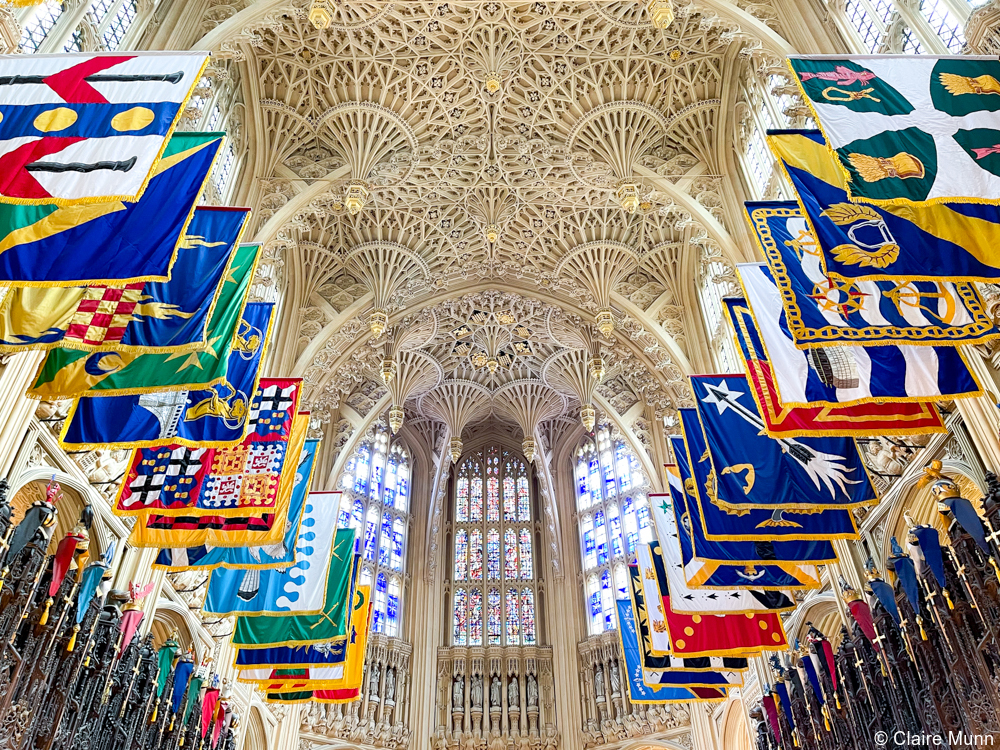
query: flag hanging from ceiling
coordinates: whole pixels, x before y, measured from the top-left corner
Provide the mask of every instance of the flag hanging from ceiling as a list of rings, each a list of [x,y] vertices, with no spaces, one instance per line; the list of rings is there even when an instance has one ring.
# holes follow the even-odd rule
[[[17,287],[9,289],[0,303],[0,351],[12,352],[61,346],[92,351],[135,351],[140,353],[171,352],[206,348],[207,324],[222,288],[224,276],[249,213],[249,209],[205,208],[196,210],[172,269],[172,282],[139,282],[123,285],[58,288]]]
[[[851,509],[877,503],[877,494],[869,479],[859,452],[852,438],[831,437],[771,438],[763,434],[764,423],[758,412],[745,376],[741,375],[700,375],[690,377],[699,420],[706,440],[715,483],[715,493],[708,500],[728,512],[758,508],[810,511],[816,509]]]
[[[208,52],[90,53],[4,56],[4,76],[0,76],[0,112],[3,122],[3,135],[0,139],[0,203],[68,205],[113,200],[135,201],[142,193],[208,61]]]
[[[273,545],[282,542],[295,478],[295,471],[280,472],[275,501],[272,508],[246,507],[240,515],[228,515],[220,512],[191,509],[187,511],[188,515],[172,515],[159,511],[148,511],[139,515],[130,535],[132,546],[177,549],[207,545],[215,547],[244,547]],[[192,450],[182,446],[177,448],[177,464],[171,471],[180,476],[180,462],[188,466],[184,477],[195,483],[207,484],[211,479],[211,485],[218,488],[220,495],[251,494],[260,483],[252,477],[244,489],[241,475],[223,474],[216,477],[205,477],[206,467],[203,453],[196,458],[182,452]],[[303,448],[309,420],[308,413],[300,413],[295,419],[283,454],[299,456]],[[239,465],[220,467],[226,471],[239,469]],[[136,460],[134,456],[130,471],[135,468]],[[151,490],[155,491],[154,482],[150,480]],[[172,493],[175,485],[170,483],[169,488]]]
[[[262,668],[274,668],[290,666],[300,667],[305,666],[329,666],[343,663],[346,657],[347,642],[342,640],[322,644],[293,646],[274,646],[274,647],[237,650],[234,665],[240,672]]]
[[[737,348],[743,359],[748,381],[767,432],[771,437],[830,436],[860,437],[885,434],[900,435],[946,432],[942,418],[932,403],[917,401],[875,401],[849,406],[818,405],[810,407],[787,407],[780,404],[775,387],[773,370],[765,352],[747,302],[740,298],[724,298],[723,303],[729,322],[733,329]]]
[[[170,443],[134,451],[131,464],[123,480],[114,509],[116,513],[123,515],[158,513],[166,515],[188,515],[199,510],[223,516],[233,516],[274,511],[276,506],[278,485],[284,466],[301,388],[300,379],[262,379],[250,405],[246,437],[235,446],[220,448],[191,448]]]
[[[196,569],[213,569],[217,567],[235,568],[245,570],[277,568],[288,569],[296,562],[296,547],[301,533],[303,541],[312,537],[312,528],[317,522],[316,514],[319,507],[328,507],[327,502],[312,495],[335,495],[329,501],[339,501],[339,493],[309,493],[308,489],[311,482],[318,440],[307,440],[300,455],[295,472],[290,503],[284,525],[284,535],[282,541],[276,545],[245,547],[214,547],[202,546],[189,548],[161,549],[153,566],[172,572]],[[291,465],[286,461],[285,472],[289,471]]]
[[[349,622],[358,569],[359,555],[355,554],[355,531],[351,529],[337,530],[325,581],[318,580],[320,609],[317,614],[294,614],[297,607],[314,601],[302,587],[292,590],[285,601],[280,598],[275,603],[278,607],[287,606],[286,614],[279,616],[238,616],[231,640],[234,647],[241,649],[253,649],[277,646],[305,645],[346,640],[349,634]],[[231,572],[221,569],[213,571],[213,575]]]
[[[0,283],[11,283],[23,286],[61,286],[103,284],[117,285],[145,281],[168,281],[170,269],[221,146],[224,133],[176,133],[171,138],[142,199],[134,203],[116,201],[77,206],[29,205],[0,204]]]
[[[920,401],[961,398],[980,395],[981,391],[960,349],[954,346],[871,345],[867,346],[842,345],[804,350],[796,348],[787,327],[778,289],[765,264],[739,264],[738,273],[767,361],[771,364],[775,390],[782,406],[811,407],[822,405],[848,406],[878,401]]]
[[[827,274],[824,265],[824,253],[796,202],[746,202],[745,209],[752,229],[780,293],[786,324],[797,348],[807,348],[835,344],[881,344],[892,342],[918,345],[979,343],[1000,335],[976,286],[969,282],[896,280],[890,281],[844,279]]]
[[[757,611],[785,611],[796,607],[790,590],[726,589],[719,591],[705,588],[691,589],[688,585],[688,574],[693,580],[705,576],[700,571],[709,564],[692,559],[690,540],[686,530],[683,539],[679,533],[671,494],[649,494],[650,505],[659,542],[649,544],[650,568],[657,564],[656,555],[660,557],[672,596],[674,611],[701,614],[717,611],[722,607],[728,611],[741,613]],[[667,466],[671,488],[683,493],[677,466]],[[820,585],[818,569],[808,581],[816,587]],[[644,589],[649,589],[643,575]],[[799,566],[813,570],[812,566]],[[685,558],[684,547],[689,553]],[[651,596],[646,592],[647,600]]]
[[[633,703],[669,703],[695,701],[716,701],[725,699],[726,692],[725,688],[705,687],[693,687],[689,688],[672,686],[658,687],[649,687],[644,681],[635,623],[632,618],[631,603],[629,599],[618,599],[616,603],[619,622],[619,634],[625,666],[629,700]],[[612,662],[612,670],[616,669],[616,663]]]
[[[259,245],[239,246],[232,260],[222,290],[208,324],[207,347],[202,351],[146,354],[124,351],[87,352],[76,349],[58,348],[50,350],[39,367],[34,384],[28,392],[29,397],[41,399],[125,395],[209,387],[225,380],[229,354],[233,347],[252,352],[254,340],[241,338],[241,332],[263,331],[270,316],[270,307],[261,303],[245,304],[259,252]]]
[[[347,703],[357,700],[361,694],[361,687],[352,689],[332,690],[313,690],[282,692],[267,692],[263,701],[270,704],[287,704],[320,703],[330,704]]]
[[[337,516],[335,503],[340,499],[333,493],[322,493],[321,497],[309,496],[308,506],[302,516],[302,529],[294,549],[294,566],[265,570],[230,568],[212,570],[203,607],[204,612],[224,616],[232,614],[265,615],[294,613],[299,614],[317,614],[324,608],[324,588],[334,554],[344,555],[340,545],[346,535],[340,535],[335,542]],[[273,550],[273,557],[284,557],[283,550]],[[248,558],[248,551],[239,549],[239,558]]]
[[[996,113],[1000,107],[1000,64],[995,57],[940,57],[925,55],[886,55],[850,57],[825,55],[789,57],[789,63],[804,95],[848,179],[850,200],[881,204],[904,204],[928,201],[1000,202],[1000,138]]]
[[[846,278],[879,278],[889,281],[904,279],[922,279],[931,281],[992,280],[1000,277],[1000,210],[999,206],[976,203],[959,203],[924,205],[878,206],[852,203],[847,195],[844,175],[821,133],[814,131],[768,131],[768,144],[794,186],[798,203],[823,251],[824,267],[828,273]]]
[[[269,342],[273,311],[273,303],[249,303],[229,356],[224,381],[204,390],[151,392],[139,395],[109,396],[76,399],[70,409],[60,439],[61,445],[68,450],[156,447],[168,442],[191,447],[230,447],[243,440],[251,407],[250,398],[257,392],[261,363]]]

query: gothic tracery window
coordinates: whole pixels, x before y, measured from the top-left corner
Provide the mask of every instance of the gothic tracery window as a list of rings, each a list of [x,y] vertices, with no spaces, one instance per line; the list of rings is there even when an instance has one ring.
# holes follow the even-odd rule
[[[737,293],[739,289],[736,282],[733,268],[726,263],[715,260],[702,262],[699,287],[699,300],[703,318],[715,362],[720,372],[739,372],[732,337],[724,318],[722,298],[729,294]]]
[[[917,0],[913,2],[895,2],[891,0],[847,0],[834,16],[845,31],[845,35],[856,51],[870,53],[945,54],[961,54],[965,45],[964,27],[972,10],[982,4],[981,0]]]
[[[648,482],[636,457],[621,437],[613,436],[610,427],[600,426],[592,439],[587,438],[577,451],[575,465],[577,508],[580,530],[582,566],[585,579],[586,608],[590,635],[615,628],[615,599],[626,596],[626,565],[634,556],[638,544],[651,542],[653,536],[648,499]]]
[[[409,524],[410,458],[405,448],[398,442],[390,445],[388,427],[377,425],[372,436],[363,441],[347,464],[339,482],[342,495],[338,521],[338,528],[355,528],[361,541],[361,566],[358,582],[372,587],[373,615],[372,630],[394,637],[400,635],[401,619],[401,601],[407,530]]]
[[[527,465],[519,453],[493,445],[468,455],[458,468],[455,489],[452,643],[457,646],[536,645],[538,637],[536,619],[537,596],[531,487]]]

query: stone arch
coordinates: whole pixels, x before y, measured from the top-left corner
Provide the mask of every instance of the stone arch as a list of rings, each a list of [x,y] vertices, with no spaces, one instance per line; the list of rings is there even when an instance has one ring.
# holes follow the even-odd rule
[[[93,502],[92,489],[66,473],[46,467],[41,467],[21,475],[14,483],[8,495],[14,510],[14,524],[19,522],[35,500],[44,500],[48,483],[53,480],[59,484],[62,497],[55,505],[58,512],[56,523],[47,552],[52,555],[60,539],[76,525],[85,506]],[[90,535],[90,559],[98,558],[109,542],[107,533],[100,526],[98,515],[95,511],[94,523]]]
[[[720,731],[721,746],[727,750],[755,750],[752,741],[742,700],[733,700],[727,702],[722,719],[719,725]]]
[[[205,655],[206,645],[198,634],[200,629],[197,618],[184,606],[162,597],[158,602],[150,627],[153,638],[154,648],[159,648],[176,629],[178,636],[177,640],[182,651],[186,651],[188,647],[192,647],[194,651],[195,661],[200,663],[201,659]]]
[[[270,750],[270,738],[265,723],[257,706],[252,706],[249,710],[244,730],[243,750]]]

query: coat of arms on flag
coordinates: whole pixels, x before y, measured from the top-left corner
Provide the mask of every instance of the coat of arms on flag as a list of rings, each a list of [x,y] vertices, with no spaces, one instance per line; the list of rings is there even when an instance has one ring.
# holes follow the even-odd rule
[[[0,203],[63,204],[138,199],[209,59],[206,52],[155,52],[151,53],[95,53],[4,56],[4,75],[0,77],[0,110],[3,116],[3,137],[0,141]]]

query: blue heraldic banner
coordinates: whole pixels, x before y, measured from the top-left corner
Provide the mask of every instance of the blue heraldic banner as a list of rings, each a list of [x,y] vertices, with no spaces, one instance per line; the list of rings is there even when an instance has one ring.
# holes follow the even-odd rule
[[[745,559],[732,557],[731,542],[757,542],[757,545],[741,547],[745,550],[759,549],[759,543],[779,543],[782,555],[775,560],[822,561],[832,551],[832,547],[817,547],[792,543],[797,541],[814,542],[827,542],[832,539],[856,539],[859,533],[852,513],[845,509],[830,509],[819,512],[798,513],[793,510],[758,508],[729,512],[714,503],[708,495],[707,487],[715,482],[704,436],[695,409],[681,409],[683,437],[670,437],[678,459],[678,468],[687,489],[688,479],[693,479],[692,487],[684,494],[680,508],[687,507],[691,515],[690,532],[695,559],[717,559],[715,553],[722,553],[719,559]],[[675,512],[679,509],[675,498]]]
[[[973,202],[944,203],[925,206],[860,204],[851,202],[844,187],[843,175],[819,131],[768,131],[768,142],[794,187],[800,205],[814,230],[825,257],[827,272],[847,278],[951,280],[993,280],[1000,277],[1000,206]]]
[[[81,398],[75,400],[60,439],[63,446],[69,449],[112,447],[154,447],[170,443],[196,448],[233,446],[244,439],[251,398],[257,389],[261,360],[267,344],[273,312],[273,303],[247,303],[228,361],[225,380],[205,390],[191,391],[164,391],[134,395]]]
[[[894,280],[890,281],[846,279],[826,274],[824,254],[796,202],[746,202],[745,207],[752,228],[780,292],[787,325],[797,347],[804,348],[835,344],[895,342],[917,344],[978,343],[999,334],[977,289],[971,282]]]
[[[629,700],[634,703],[667,703],[694,700],[722,700],[726,694],[725,688],[689,688],[669,686],[661,687],[649,687],[644,681],[636,625],[633,615],[631,600],[619,598],[616,602],[618,612],[619,630],[627,675]]]
[[[33,286],[59,286],[127,283],[169,279],[171,266],[220,148],[224,133],[175,133],[169,140],[164,154],[140,199],[134,203],[112,202],[72,206],[0,204],[0,282]]]
[[[765,424],[758,411],[745,376],[706,376],[691,377],[698,418],[701,422],[716,483],[718,497],[709,499],[724,510],[735,513],[750,508],[801,510],[832,508],[845,509],[875,504],[877,497],[853,439],[845,437],[770,438],[764,434]]]
[[[300,646],[282,646],[254,649],[239,649],[236,654],[235,666],[239,668],[314,666],[331,666],[344,663],[349,640],[342,639],[331,643]],[[356,635],[352,629],[352,638]]]
[[[296,470],[290,503],[282,542],[274,545],[243,547],[212,547],[204,546],[176,549],[161,549],[154,564],[155,568],[166,568],[170,573],[193,569],[211,569],[223,567],[247,570],[274,568],[287,568],[295,564],[295,551],[300,534],[312,535],[311,528],[317,525],[316,514],[322,506],[316,492],[311,496],[308,491],[311,481],[318,444],[318,440],[306,440]]]

